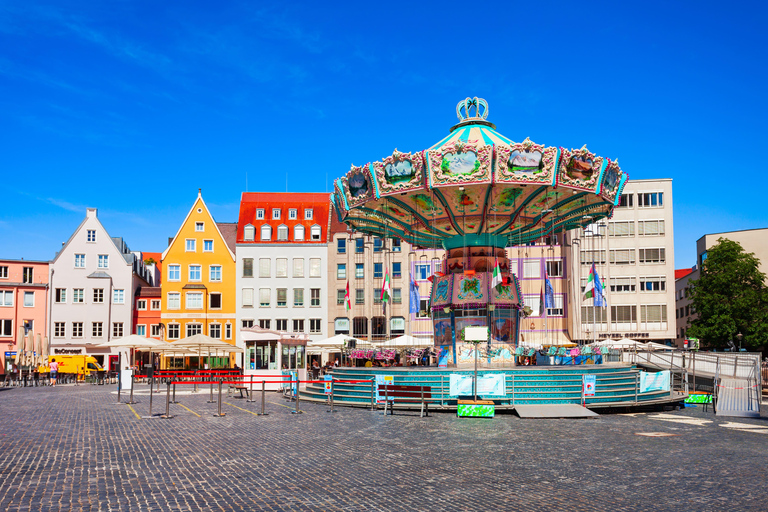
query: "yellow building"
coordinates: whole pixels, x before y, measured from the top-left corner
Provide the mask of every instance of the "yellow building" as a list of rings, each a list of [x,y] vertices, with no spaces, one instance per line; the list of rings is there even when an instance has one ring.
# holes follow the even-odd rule
[[[166,341],[173,341],[201,333],[235,344],[236,300],[236,274],[235,251],[237,223],[216,223],[209,211],[199,190],[198,196],[175,236],[162,255],[162,319]],[[190,363],[196,366],[196,358],[190,358]]]

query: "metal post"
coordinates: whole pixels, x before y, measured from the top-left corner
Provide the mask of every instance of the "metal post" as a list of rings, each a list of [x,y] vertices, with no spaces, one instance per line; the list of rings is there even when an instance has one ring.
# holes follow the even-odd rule
[[[119,352],[118,355],[118,403],[122,402],[121,401],[121,390],[122,384],[121,380],[122,356],[122,352]]]
[[[150,383],[149,381],[150,387],[149,385],[150,391],[149,412],[149,414],[150,418],[152,415],[153,394],[154,377],[155,376],[151,377],[150,378]]]
[[[329,397],[330,403],[330,413],[335,413],[334,406],[334,382],[332,377],[331,380],[331,393]]]
[[[636,405],[638,401],[639,381],[639,373],[636,373],[635,378],[635,403]]]
[[[178,403],[175,398],[176,390],[176,381],[178,380],[178,376],[174,374],[173,379],[173,390],[172,392],[173,394],[171,402],[175,404]]]
[[[299,385],[300,384],[298,380],[298,371],[297,374],[297,380],[296,384],[297,384],[295,396],[295,410],[290,412],[293,414],[301,414],[303,411],[300,410]],[[291,389],[293,389],[292,385],[292,381],[291,384]]]
[[[166,409],[165,414],[161,416],[161,418],[168,419],[173,418],[170,414],[170,402],[171,384],[170,379],[167,383],[166,404]]]
[[[375,378],[371,378],[371,411],[375,411]]]
[[[215,402],[213,398],[213,380],[210,380],[210,397],[207,403],[213,403]],[[209,376],[210,379],[212,379],[212,376]]]
[[[255,402],[255,400],[253,398],[253,377],[250,377],[250,387],[249,398],[248,396],[247,402]]]
[[[261,412],[259,415],[267,415],[269,414],[265,412],[265,382],[266,381],[262,380],[261,402]]]
[[[131,385],[130,396],[128,404],[134,404],[137,402],[134,402],[133,397],[133,392],[135,385],[133,370],[131,370]]]
[[[512,405],[515,406],[515,375],[513,374],[511,375],[512,383]]]
[[[197,393],[198,391],[198,384],[196,374],[197,374],[197,370],[193,370],[192,377],[194,381],[194,392]]]
[[[440,378],[441,382],[441,407],[444,407],[444,376],[441,374]]]
[[[388,386],[385,380],[385,404],[384,413],[385,417],[387,413],[387,408],[389,403],[388,396]]]
[[[219,378],[218,391],[218,414],[213,415],[217,417],[222,417],[226,415],[224,412],[223,414],[221,410],[222,400],[222,390],[223,378]]]
[[[696,389],[696,354],[695,350],[692,354],[692,361],[693,381],[693,390],[695,393]]]

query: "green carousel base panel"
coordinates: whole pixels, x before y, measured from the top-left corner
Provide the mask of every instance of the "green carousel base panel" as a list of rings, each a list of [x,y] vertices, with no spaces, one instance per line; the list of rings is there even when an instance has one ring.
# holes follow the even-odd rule
[[[475,401],[459,400],[457,404],[457,417],[470,417],[493,418],[495,414],[495,407],[492,401],[479,400]]]

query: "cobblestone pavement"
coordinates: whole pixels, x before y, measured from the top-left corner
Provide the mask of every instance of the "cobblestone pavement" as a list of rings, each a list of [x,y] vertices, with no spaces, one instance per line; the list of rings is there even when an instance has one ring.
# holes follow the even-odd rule
[[[3,420],[0,435],[0,510],[331,510],[589,510],[612,511],[639,510],[768,510],[768,419],[724,419],[696,407],[678,411],[604,415],[589,420],[524,420],[507,413],[492,419],[459,419],[447,412],[420,419],[417,412],[389,416],[363,409],[339,408],[331,415],[323,404],[301,403],[303,414],[293,415],[289,403],[276,393],[267,393],[267,416],[255,416],[261,404],[228,397],[222,407],[225,417],[214,417],[218,405],[206,403],[209,393],[179,395],[180,405],[171,405],[172,419],[147,418],[149,401],[143,385],[134,406],[115,404],[114,386],[70,386],[0,389],[0,412]],[[155,396],[154,412],[165,411],[164,395]]]

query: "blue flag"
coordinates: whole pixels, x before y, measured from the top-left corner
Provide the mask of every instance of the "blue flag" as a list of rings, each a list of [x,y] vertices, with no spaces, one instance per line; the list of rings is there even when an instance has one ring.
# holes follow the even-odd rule
[[[418,313],[420,305],[420,296],[418,286],[412,277],[410,284],[409,297],[409,313]]]
[[[594,307],[606,307],[606,301],[603,286],[600,280],[599,275],[596,269],[593,264],[594,278],[594,287],[595,291],[594,300]]]
[[[545,270],[545,307],[549,309],[554,308],[554,293],[552,285],[548,277],[548,274]]]

